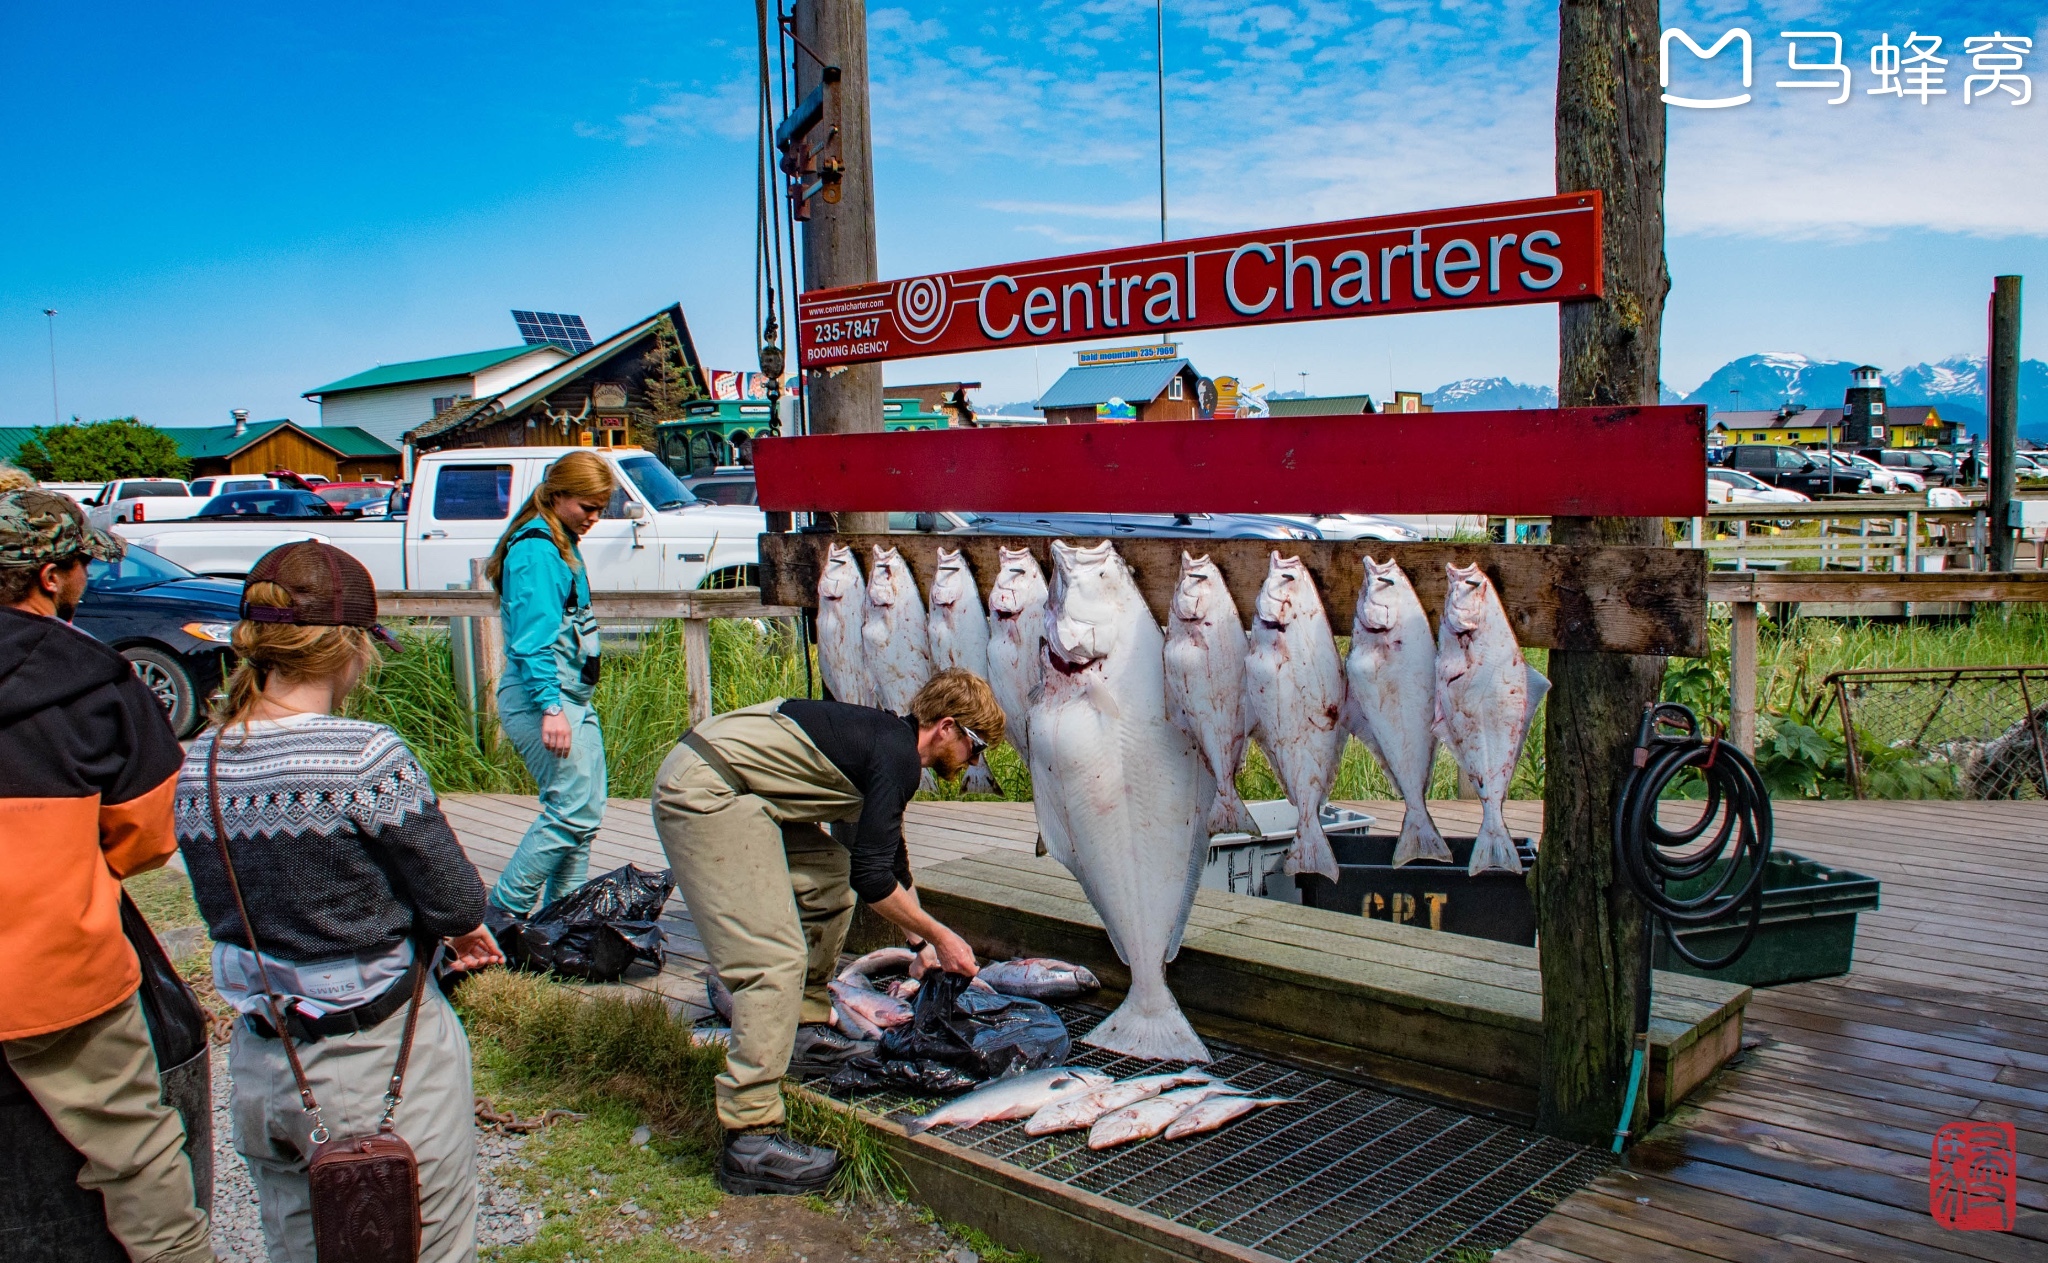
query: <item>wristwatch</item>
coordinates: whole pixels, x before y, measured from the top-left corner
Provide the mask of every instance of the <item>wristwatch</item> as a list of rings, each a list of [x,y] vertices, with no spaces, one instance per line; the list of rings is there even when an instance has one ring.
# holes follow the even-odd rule
[[[542,713],[545,716],[560,716],[564,714],[564,708],[559,702],[544,707]]]

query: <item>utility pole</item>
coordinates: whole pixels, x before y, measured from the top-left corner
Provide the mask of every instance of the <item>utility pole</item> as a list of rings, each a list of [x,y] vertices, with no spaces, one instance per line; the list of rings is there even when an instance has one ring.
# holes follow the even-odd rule
[[[864,0],[797,0],[794,10],[796,93],[799,100],[822,83],[822,66],[838,67],[837,101],[838,153],[845,167],[836,203],[815,197],[803,229],[803,290],[811,290],[878,281],[870,128],[867,24]],[[812,434],[880,433],[884,426],[881,364],[867,363],[832,372],[806,371],[805,383]],[[845,533],[886,531],[887,517],[883,513],[837,513],[837,528]]]
[[[57,370],[54,347],[54,318],[58,313],[57,309],[47,308],[42,311],[46,318],[48,336],[51,383],[52,390],[53,426],[61,424],[57,379]]]
[[[1660,657],[1554,650],[1548,660],[1552,682],[1546,721],[1545,828],[1535,873],[1545,1042],[1537,1121],[1549,1133],[1596,1145],[1610,1139],[1624,1104],[1642,954],[1642,908],[1613,864],[1613,813],[1644,706],[1658,698],[1665,664]],[[1600,189],[1604,197],[1604,299],[1560,305],[1559,405],[1567,407],[1649,405],[1658,403],[1661,317],[1669,281],[1664,254],[1665,115],[1658,82],[1659,0],[1562,0],[1555,122],[1557,189]],[[1661,545],[1667,541],[1659,519],[1557,517],[1552,542],[1569,545]]]
[[[1988,568],[1993,571],[2012,570],[2016,535],[2008,522],[2014,493],[2021,353],[2021,276],[1996,276],[1990,303],[1990,340],[1988,352],[1987,449],[1989,550]]]

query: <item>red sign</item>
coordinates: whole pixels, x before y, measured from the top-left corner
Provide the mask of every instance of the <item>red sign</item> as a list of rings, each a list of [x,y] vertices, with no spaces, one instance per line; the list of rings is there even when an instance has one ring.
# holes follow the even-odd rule
[[[2010,1122],[1986,1122],[1963,1120],[1943,1124],[1934,1135],[1929,1178],[1930,1212],[1939,1225],[1949,1229],[2013,1231],[2016,1221],[2017,1150],[2015,1125]]]
[[[1372,513],[1692,517],[1705,511],[1705,408],[1664,406],[1147,422],[1122,425],[1081,424],[755,439],[753,451],[759,506],[769,511],[978,511],[992,513],[1129,512]]]
[[[1603,294],[1601,195],[1594,191],[1521,201],[1199,238],[803,293],[798,310],[800,364],[809,369],[949,353],[1298,321],[1599,298]]]

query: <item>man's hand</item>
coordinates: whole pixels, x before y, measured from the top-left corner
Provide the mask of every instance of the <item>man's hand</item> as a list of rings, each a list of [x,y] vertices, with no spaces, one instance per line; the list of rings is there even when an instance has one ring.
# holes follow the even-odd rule
[[[978,972],[971,947],[958,935],[922,909],[914,889],[900,886],[888,896],[871,905],[877,913],[907,933],[924,940],[911,965],[912,976],[920,976],[935,965],[948,971],[972,977]]]
[[[541,737],[543,746],[558,757],[566,758],[571,751],[573,734],[566,716],[560,713],[544,714],[541,726]]]
[[[947,972],[973,978],[978,972],[973,950],[962,938],[943,926],[937,926],[938,933],[930,935],[925,951],[936,951],[937,963]]]
[[[445,940],[453,955],[450,964],[453,969],[468,972],[496,964],[505,964],[505,957],[488,928],[481,924],[471,932]]]

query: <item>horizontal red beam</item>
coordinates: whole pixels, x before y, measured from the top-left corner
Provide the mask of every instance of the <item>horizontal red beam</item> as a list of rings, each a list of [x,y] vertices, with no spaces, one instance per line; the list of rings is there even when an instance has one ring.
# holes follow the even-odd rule
[[[756,439],[753,450],[760,507],[770,511],[1211,512],[1659,516],[1694,516],[1705,509],[1705,409],[1697,405],[1059,425]]]

